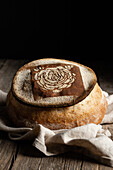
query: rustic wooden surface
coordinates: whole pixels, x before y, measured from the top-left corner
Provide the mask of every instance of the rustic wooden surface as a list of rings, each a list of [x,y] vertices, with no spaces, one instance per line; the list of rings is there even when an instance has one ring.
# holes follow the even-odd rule
[[[39,170],[37,169],[46,170],[63,170],[61,169],[68,170],[109,170],[113,169],[113,168],[99,164],[93,160],[89,159],[82,155],[82,153],[68,153],[56,156],[48,157],[47,157],[39,151],[32,146],[29,142],[27,144],[23,142],[19,142],[11,141],[8,137],[7,133],[3,132],[0,131],[0,170]],[[12,79],[15,73],[18,69],[20,67],[24,64],[28,62],[28,60],[14,60],[0,59],[0,89],[6,92],[8,92],[10,88]],[[102,64],[98,62],[97,64],[93,63],[91,65],[94,69],[94,71],[98,72],[99,82],[100,80],[100,85],[102,89],[110,93],[111,95],[113,92],[113,80],[111,72],[112,72],[112,66],[110,65],[107,67],[105,67],[105,64]],[[113,127],[112,123],[109,127],[109,125],[105,125],[104,128],[108,128],[113,135]]]

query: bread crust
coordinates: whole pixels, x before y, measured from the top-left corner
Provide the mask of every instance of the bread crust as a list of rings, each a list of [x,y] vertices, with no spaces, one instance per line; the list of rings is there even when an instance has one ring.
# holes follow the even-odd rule
[[[89,94],[93,89],[97,81],[97,78],[93,70],[90,68],[81,64],[71,61],[59,59],[51,58],[46,58],[42,59],[36,60],[26,64],[19,69],[16,73],[13,80],[12,87],[12,91],[14,96],[23,102],[27,104],[34,105],[32,106],[47,107],[58,107],[67,106],[71,106],[81,101],[87,96],[89,95]],[[47,99],[42,98],[36,101],[35,102],[32,96],[32,92],[30,95],[30,99],[29,101],[27,97],[24,97],[29,95],[30,91],[28,93],[20,94],[22,87],[20,87],[19,91],[17,88],[17,82],[20,78],[19,77],[20,72],[22,72],[28,70],[29,70],[30,67],[33,67],[42,64],[48,64],[53,63],[64,63],[69,64],[76,65],[87,70],[87,71],[91,73],[92,80],[90,82],[87,89],[84,90],[84,93],[83,93],[79,96],[74,95],[70,96],[62,96],[51,98],[45,98]],[[86,75],[84,77],[87,77],[87,73]],[[81,78],[83,79],[83,77]]]
[[[38,124],[41,124],[46,127],[53,130],[64,129],[68,129],[87,124],[92,123],[99,124],[102,120],[106,112],[107,107],[107,103],[106,99],[101,90],[97,82],[93,89],[90,93],[85,99],[78,103],[73,105],[73,106],[62,107],[52,108],[54,107],[49,107],[45,109],[44,107],[40,107],[27,104],[17,99],[12,92],[12,88],[10,91],[7,98],[7,111],[10,118],[13,123],[17,126],[34,127]]]

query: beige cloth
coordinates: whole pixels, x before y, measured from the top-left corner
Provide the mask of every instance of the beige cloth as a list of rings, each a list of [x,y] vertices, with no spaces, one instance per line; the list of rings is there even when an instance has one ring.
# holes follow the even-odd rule
[[[55,155],[69,151],[76,151],[81,148],[81,149],[85,155],[91,157],[99,162],[113,167],[113,142],[111,139],[111,134],[108,130],[104,130],[101,125],[89,124],[84,126],[78,127],[71,129],[67,129],[57,130],[53,131],[46,128],[39,124],[38,126],[33,129],[29,128],[14,128],[10,123],[8,120],[8,117],[5,110],[5,105],[7,94],[8,93],[5,93],[0,90],[0,105],[1,103],[0,110],[0,130],[8,132],[10,139],[15,140],[33,140],[33,146],[34,146],[46,155],[48,156]],[[102,123],[113,123],[113,95],[109,95],[105,92],[103,92],[105,95],[108,102],[108,109]]]

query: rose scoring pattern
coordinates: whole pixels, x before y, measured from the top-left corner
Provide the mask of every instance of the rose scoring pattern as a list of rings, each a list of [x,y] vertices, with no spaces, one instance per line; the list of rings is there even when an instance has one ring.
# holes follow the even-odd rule
[[[57,93],[58,92],[62,91],[64,88],[68,88],[71,87],[72,83],[75,81],[76,77],[75,73],[72,73],[70,69],[74,67],[71,65],[66,65],[64,66],[51,67],[44,69],[44,67],[40,67],[36,69],[33,70],[36,71],[37,71],[34,76],[34,78],[37,82],[40,87],[44,90],[50,90]]]

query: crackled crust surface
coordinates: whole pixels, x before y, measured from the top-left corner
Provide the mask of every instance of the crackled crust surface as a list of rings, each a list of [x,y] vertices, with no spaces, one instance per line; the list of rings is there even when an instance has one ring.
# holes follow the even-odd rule
[[[13,95],[12,91],[9,92],[7,99],[7,106],[8,114],[12,122],[17,126],[35,127],[37,124],[41,124],[47,128],[56,130],[59,129],[67,129],[91,123],[99,124],[102,120],[105,114],[107,107],[107,102],[105,96],[103,95],[101,90],[97,82],[95,86],[91,92],[85,99],[78,103],[72,106],[64,107],[52,108],[54,107],[47,108],[43,108],[26,104],[19,100]]]

